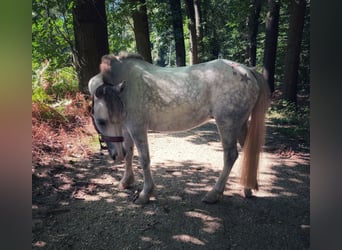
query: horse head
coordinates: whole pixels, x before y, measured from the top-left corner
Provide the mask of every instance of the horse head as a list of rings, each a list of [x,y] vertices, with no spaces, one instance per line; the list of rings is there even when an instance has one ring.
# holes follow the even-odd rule
[[[106,143],[111,157],[116,161],[122,161],[125,156],[125,150],[123,144],[124,139],[122,131],[123,131],[123,123],[125,118],[125,114],[123,104],[120,98],[120,94],[121,94],[125,86],[125,82],[118,83],[120,84],[114,85],[105,83],[97,87],[93,95],[93,104],[92,115],[94,120],[95,126],[100,134],[102,138]]]

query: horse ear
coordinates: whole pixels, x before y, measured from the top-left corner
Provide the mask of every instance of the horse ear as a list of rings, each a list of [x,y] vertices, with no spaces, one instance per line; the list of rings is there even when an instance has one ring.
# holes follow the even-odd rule
[[[112,83],[112,75],[111,64],[110,60],[106,59],[103,59],[100,65],[100,71],[102,75],[104,84],[105,83]]]
[[[117,92],[120,93],[123,91],[126,85],[126,81],[123,81],[121,82],[115,86]]]

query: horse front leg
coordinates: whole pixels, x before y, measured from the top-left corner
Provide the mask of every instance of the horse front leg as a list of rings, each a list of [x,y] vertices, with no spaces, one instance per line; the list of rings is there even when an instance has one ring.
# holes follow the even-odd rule
[[[133,156],[134,150],[134,143],[130,135],[126,129],[124,129],[123,133],[124,139],[125,137],[124,144],[124,148],[126,153],[125,158],[125,171],[123,176],[119,184],[119,189],[123,190],[131,186],[134,182],[134,175],[132,167]]]
[[[149,200],[154,187],[154,184],[150,169],[150,159],[148,143],[147,136],[147,131],[143,132],[145,133],[136,133],[136,136],[133,136],[139,155],[140,163],[143,169],[143,189],[139,194],[138,198],[135,200],[135,204],[144,204],[148,203]]]

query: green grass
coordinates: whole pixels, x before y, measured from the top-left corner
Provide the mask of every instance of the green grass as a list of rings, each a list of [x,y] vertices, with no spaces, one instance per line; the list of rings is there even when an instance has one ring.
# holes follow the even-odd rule
[[[279,100],[271,105],[267,113],[267,119],[273,124],[277,126],[277,130],[284,136],[295,137],[301,136],[299,137],[309,138],[310,131],[310,127],[309,106],[296,106],[293,104],[283,100]]]

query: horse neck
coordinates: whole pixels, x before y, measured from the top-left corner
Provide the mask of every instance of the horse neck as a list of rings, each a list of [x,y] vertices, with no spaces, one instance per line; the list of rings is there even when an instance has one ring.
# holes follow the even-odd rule
[[[153,70],[152,69],[157,66],[155,66],[147,62],[140,59],[132,58],[126,58],[128,59],[123,59],[120,64],[115,69],[115,76],[116,74],[119,81],[126,80],[126,81],[132,77],[132,75],[136,74],[140,74],[140,72]]]

